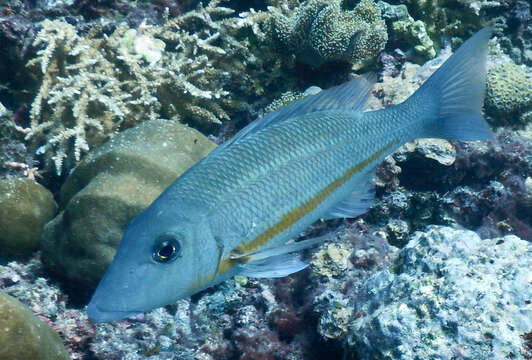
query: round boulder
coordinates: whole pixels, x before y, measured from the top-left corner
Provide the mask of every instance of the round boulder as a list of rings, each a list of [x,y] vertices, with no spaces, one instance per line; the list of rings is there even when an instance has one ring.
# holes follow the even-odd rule
[[[176,121],[162,120],[151,120],[119,134],[87,156],[75,169],[62,187],[60,203],[63,210],[58,216],[46,225],[41,242],[43,261],[48,270],[59,277],[66,278],[72,287],[91,288],[96,286],[112,259],[121,239],[123,231],[130,220],[141,212],[169,185],[182,173],[213,150],[216,145],[199,132]]]
[[[66,360],[70,358],[58,334],[48,325],[39,319],[23,304],[14,298],[6,294],[0,292],[0,330],[0,359],[21,360]]]
[[[0,179],[0,253],[3,260],[10,260],[27,257],[38,248],[40,236],[44,225],[53,218],[57,207],[52,195],[46,188],[32,180],[27,178],[12,178],[10,179]]]

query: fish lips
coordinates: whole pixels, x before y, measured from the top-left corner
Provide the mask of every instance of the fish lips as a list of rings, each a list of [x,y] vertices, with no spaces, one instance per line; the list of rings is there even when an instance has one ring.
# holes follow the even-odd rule
[[[87,313],[91,321],[99,323],[102,322],[108,322],[120,320],[143,312],[141,311],[137,311],[125,308],[120,308],[120,304],[115,300],[113,300],[114,296],[108,292],[104,286],[100,283],[87,307]]]
[[[94,322],[98,323],[115,321],[143,313],[138,311],[128,311],[108,310],[101,307],[94,299],[88,304],[87,311],[88,317]]]

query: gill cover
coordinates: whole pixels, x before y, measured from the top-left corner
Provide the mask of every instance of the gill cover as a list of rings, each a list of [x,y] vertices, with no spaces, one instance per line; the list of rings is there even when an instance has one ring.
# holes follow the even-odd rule
[[[111,264],[97,288],[88,306],[88,315],[94,322],[105,322],[117,320],[174,302],[200,290],[213,280],[217,269],[221,250],[213,237],[205,217],[201,216],[201,212],[192,205],[181,202],[176,206],[172,200],[162,196],[128,224],[119,247]]]

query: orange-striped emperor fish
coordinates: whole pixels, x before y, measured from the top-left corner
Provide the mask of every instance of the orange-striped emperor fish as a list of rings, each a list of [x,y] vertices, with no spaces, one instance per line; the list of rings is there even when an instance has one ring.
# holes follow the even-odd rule
[[[155,201],[128,224],[114,259],[96,290],[88,306],[89,317],[98,323],[117,320],[174,302],[239,274],[251,277],[282,277],[303,269],[308,265],[299,259],[298,251],[321,242],[321,238],[294,242],[297,236],[318,219],[351,218],[365,213],[372,204],[374,197],[373,178],[376,166],[388,155],[405,143],[418,138],[438,138],[468,141],[491,139],[492,134],[481,114],[485,87],[487,48],[491,30],[485,27],[464,43],[413,95],[401,104],[377,111],[364,111],[365,103],[371,91],[373,81],[371,76],[363,76],[338,86],[301,99],[266,115],[247,126],[188,170],[170,185]]]

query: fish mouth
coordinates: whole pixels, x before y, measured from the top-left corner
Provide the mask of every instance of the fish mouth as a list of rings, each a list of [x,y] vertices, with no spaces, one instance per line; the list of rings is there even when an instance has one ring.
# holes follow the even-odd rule
[[[91,301],[88,305],[87,309],[87,313],[92,322],[101,323],[106,322],[110,322],[119,320],[135,315],[142,313],[138,311],[124,311],[110,310],[104,309],[99,306]]]

